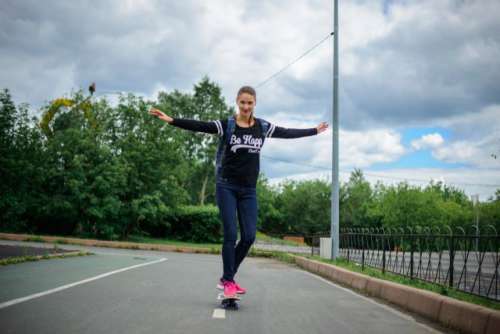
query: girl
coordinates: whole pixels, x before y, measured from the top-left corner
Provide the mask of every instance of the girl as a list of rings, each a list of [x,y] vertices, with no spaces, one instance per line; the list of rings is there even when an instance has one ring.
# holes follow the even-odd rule
[[[238,92],[236,100],[239,111],[236,115],[225,120],[218,120],[207,122],[184,119],[175,119],[154,108],[150,108],[150,114],[174,126],[188,130],[216,134],[221,137],[217,156],[216,169],[216,199],[223,225],[223,245],[222,249],[223,275],[217,285],[219,289],[224,290],[224,298],[234,297],[238,294],[243,294],[247,291],[234,281],[234,277],[240,265],[254,241],[256,233],[257,214],[256,186],[259,170],[259,154],[266,137],[280,138],[297,138],[319,134],[327,129],[328,124],[324,122],[320,123],[316,128],[300,129],[292,129],[280,127],[255,117],[253,113],[256,102],[256,92],[251,86],[243,86]],[[241,238],[236,246],[237,237],[236,212],[238,217]]]

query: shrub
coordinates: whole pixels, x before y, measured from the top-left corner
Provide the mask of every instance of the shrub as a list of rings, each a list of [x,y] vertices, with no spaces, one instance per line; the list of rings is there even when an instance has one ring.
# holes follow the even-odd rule
[[[212,205],[207,205],[205,206],[182,206],[176,209],[170,217],[170,235],[178,240],[194,242],[204,242],[217,243],[221,241],[222,234],[221,227],[221,222],[219,218],[219,213],[217,207]]]

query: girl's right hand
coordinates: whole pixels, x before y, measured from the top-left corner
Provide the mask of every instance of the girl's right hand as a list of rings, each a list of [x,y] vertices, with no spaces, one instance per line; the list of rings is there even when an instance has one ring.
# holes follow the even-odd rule
[[[151,107],[149,113],[151,115],[156,116],[160,119],[165,121],[169,123],[171,123],[173,122],[173,118],[167,115],[158,109],[153,107]]]

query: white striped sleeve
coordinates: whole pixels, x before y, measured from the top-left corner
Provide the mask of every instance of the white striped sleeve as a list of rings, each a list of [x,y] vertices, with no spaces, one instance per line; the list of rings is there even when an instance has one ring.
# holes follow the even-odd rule
[[[272,137],[272,133],[273,134],[275,129],[275,125],[270,123],[269,129],[268,130],[266,134],[266,137]]]
[[[212,122],[216,123],[215,124],[217,128],[217,134],[222,137],[223,135],[223,130],[221,122],[218,120]]]

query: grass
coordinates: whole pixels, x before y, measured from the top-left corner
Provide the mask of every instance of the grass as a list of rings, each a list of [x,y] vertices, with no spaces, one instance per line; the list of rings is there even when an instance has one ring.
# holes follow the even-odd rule
[[[353,262],[349,262],[345,259],[341,258],[336,260],[325,259],[318,256],[313,256],[309,255],[308,258],[322,262],[331,264],[356,272],[364,274],[368,276],[401,284],[433,292],[459,300],[479,305],[498,310],[500,310],[500,303],[486,298],[474,295],[441,285],[410,278],[387,272],[383,274],[381,270],[374,268],[365,266],[364,270],[362,270],[361,265]]]
[[[293,256],[289,253],[277,251],[273,251],[261,250],[253,248],[252,247],[248,254],[248,256],[252,257],[256,257],[271,258],[287,263],[291,264],[295,264],[295,260]]]
[[[77,252],[79,253],[67,254],[61,254],[53,256],[50,256],[47,254],[40,256],[25,256],[13,257],[0,260],[0,266],[1,266],[20,263],[32,261],[38,261],[44,259],[65,258],[69,257],[82,256],[93,255],[93,253],[89,252]]]
[[[304,244],[303,244],[289,240],[285,240],[271,237],[261,232],[257,231],[256,236],[256,241],[259,241],[266,242],[279,245],[294,246],[304,246]]]

